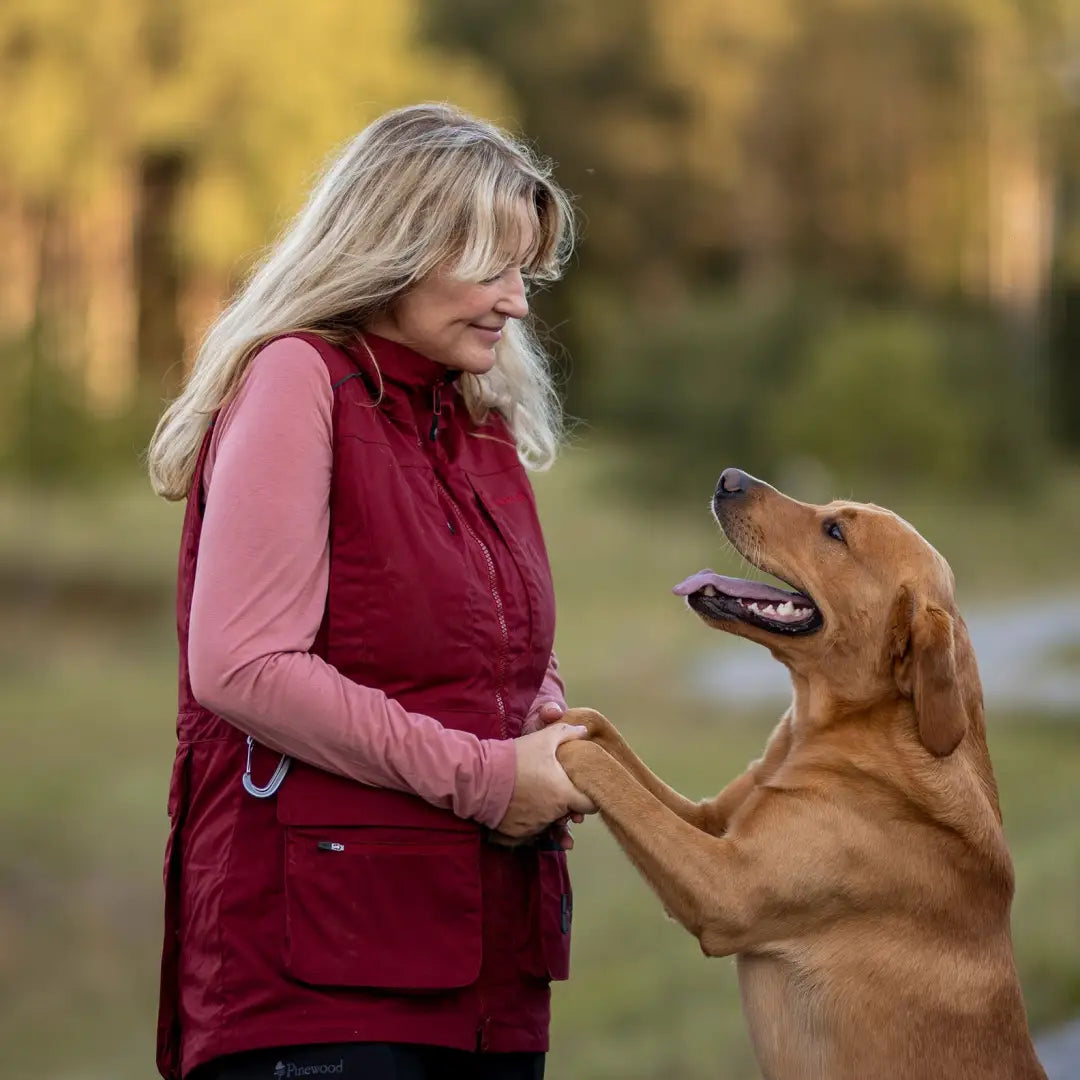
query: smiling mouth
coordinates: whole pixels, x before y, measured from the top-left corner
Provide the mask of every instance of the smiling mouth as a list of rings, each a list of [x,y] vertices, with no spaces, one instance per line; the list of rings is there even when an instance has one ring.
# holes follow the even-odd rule
[[[805,634],[818,630],[823,624],[821,613],[811,598],[800,592],[788,591],[758,582],[719,575],[711,570],[702,570],[683,581],[672,590],[675,595],[686,597],[688,605],[700,616],[716,620],[734,620],[756,626],[773,633],[792,635]]]

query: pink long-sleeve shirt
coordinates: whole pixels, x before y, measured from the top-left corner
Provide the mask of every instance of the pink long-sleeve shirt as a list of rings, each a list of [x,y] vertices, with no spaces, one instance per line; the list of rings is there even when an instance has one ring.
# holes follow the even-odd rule
[[[214,429],[203,475],[205,510],[191,608],[188,653],[191,687],[198,702],[271,749],[363,783],[415,793],[435,805],[494,828],[504,816],[514,791],[515,757],[513,741],[482,740],[467,732],[443,727],[434,717],[409,711],[377,689],[352,682],[310,651],[323,616],[329,577],[329,497],[332,462],[332,392],[324,363],[315,349],[297,338],[282,338],[267,346],[250,366],[234,399],[222,410]],[[530,730],[543,703],[553,701],[566,706],[554,656],[525,724]]]

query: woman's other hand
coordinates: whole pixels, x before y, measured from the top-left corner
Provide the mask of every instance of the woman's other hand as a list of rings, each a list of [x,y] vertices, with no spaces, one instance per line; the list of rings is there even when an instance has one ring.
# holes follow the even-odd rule
[[[523,735],[544,729],[561,718],[567,711],[562,705],[554,701],[550,701],[543,704],[538,711],[527,720],[523,728]]]

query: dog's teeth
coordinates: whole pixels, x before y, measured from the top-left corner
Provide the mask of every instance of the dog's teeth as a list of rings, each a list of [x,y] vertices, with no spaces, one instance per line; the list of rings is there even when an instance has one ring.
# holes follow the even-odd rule
[[[779,615],[790,616],[794,614],[794,607],[791,601],[786,601],[778,606],[776,610]]]
[[[704,586],[703,591],[704,595],[711,597],[717,595],[717,590],[712,584],[708,584]]]

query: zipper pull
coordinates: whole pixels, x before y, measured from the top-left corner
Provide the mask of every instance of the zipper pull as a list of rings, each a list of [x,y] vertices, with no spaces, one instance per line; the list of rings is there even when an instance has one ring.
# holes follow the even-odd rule
[[[430,440],[434,442],[437,438],[441,410],[441,398],[442,388],[441,383],[437,383],[433,390],[433,414],[430,432]]]
[[[339,842],[325,841],[318,841],[317,846],[318,850],[332,852],[343,852],[345,849],[345,845]]]

